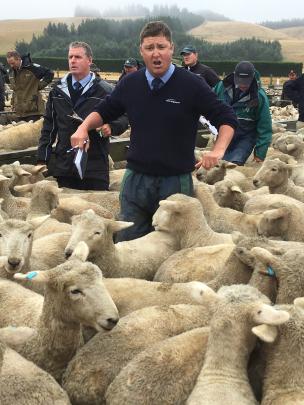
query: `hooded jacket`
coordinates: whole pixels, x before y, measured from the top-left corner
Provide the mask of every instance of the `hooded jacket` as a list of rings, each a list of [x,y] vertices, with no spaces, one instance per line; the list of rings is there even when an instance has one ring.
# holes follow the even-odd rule
[[[79,178],[77,171],[73,162],[75,155],[73,151],[68,152],[71,148],[70,137],[76,130],[79,125],[94,109],[96,104],[112,92],[113,88],[108,82],[96,77],[93,72],[89,83],[86,85],[74,106],[70,96],[67,79],[68,81],[69,73],[57,83],[50,92],[46,108],[41,136],[39,142],[37,160],[40,162],[48,162],[50,158],[52,150],[52,145],[57,141],[55,149],[56,163],[54,174],[55,177],[66,176]],[[108,159],[109,139],[102,137],[96,130],[89,131],[90,147],[88,151],[88,160],[85,174],[85,178],[105,179],[108,175]],[[109,123],[112,131],[112,135],[119,135],[127,129],[128,125],[128,118],[124,115],[115,121]],[[79,119],[73,117],[78,116]]]
[[[254,151],[254,155],[262,160],[266,158],[267,151],[272,139],[272,126],[271,117],[269,109],[269,102],[265,92],[260,85],[260,77],[258,72],[256,71],[254,80],[252,82],[248,92],[244,93],[244,96],[237,100],[234,100],[235,85],[234,84],[234,73],[230,74],[217,84],[214,88],[215,93],[218,95],[219,99],[232,107],[236,113],[240,126],[236,131],[246,130],[255,132],[256,139],[256,143]]]
[[[16,113],[20,117],[25,117],[35,115],[42,115],[44,112],[44,104],[41,95],[39,91],[47,86],[52,80],[55,74],[49,69],[32,62],[29,54],[21,58],[21,65],[19,69],[14,69],[10,68],[8,74],[8,82],[13,92],[13,98],[12,105]]]

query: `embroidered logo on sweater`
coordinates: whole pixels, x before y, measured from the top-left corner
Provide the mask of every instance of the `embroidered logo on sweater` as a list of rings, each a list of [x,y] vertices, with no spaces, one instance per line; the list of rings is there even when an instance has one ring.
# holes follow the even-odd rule
[[[177,104],[181,104],[179,103],[181,102],[174,99],[166,99],[165,101],[169,103]]]

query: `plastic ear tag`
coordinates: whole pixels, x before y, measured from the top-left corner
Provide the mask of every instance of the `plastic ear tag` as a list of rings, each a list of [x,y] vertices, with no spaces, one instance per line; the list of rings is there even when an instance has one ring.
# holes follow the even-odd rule
[[[30,280],[34,278],[38,275],[38,272],[34,271],[31,272],[26,275],[26,279],[29,279]]]
[[[269,265],[267,268],[267,274],[272,277],[275,277],[276,276],[274,271]]]

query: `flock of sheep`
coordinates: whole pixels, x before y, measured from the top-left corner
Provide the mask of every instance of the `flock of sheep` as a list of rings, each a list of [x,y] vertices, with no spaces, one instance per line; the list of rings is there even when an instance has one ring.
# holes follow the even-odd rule
[[[274,129],[273,143],[263,165],[251,161],[242,168],[225,161],[208,171],[201,169],[194,174],[195,197],[176,194],[161,202],[153,218],[154,231],[137,240],[113,243],[113,234],[133,224],[118,220],[119,203],[118,190],[125,169],[111,170],[111,192],[80,192],[59,188],[55,180],[44,177],[45,166],[24,165],[17,162],[0,166],[0,405],[95,405],[99,404],[186,405],[254,405],[304,405],[304,270],[304,149],[303,132],[291,133],[278,124]],[[23,128],[20,123],[14,130]]]

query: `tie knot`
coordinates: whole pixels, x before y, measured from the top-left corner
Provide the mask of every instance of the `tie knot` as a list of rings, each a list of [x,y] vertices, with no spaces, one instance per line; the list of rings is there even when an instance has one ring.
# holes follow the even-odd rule
[[[77,81],[76,81],[73,86],[76,91],[79,91],[82,87],[81,83]]]
[[[162,87],[164,83],[163,82],[160,78],[154,78],[152,81],[152,89],[154,90],[158,90]]]

